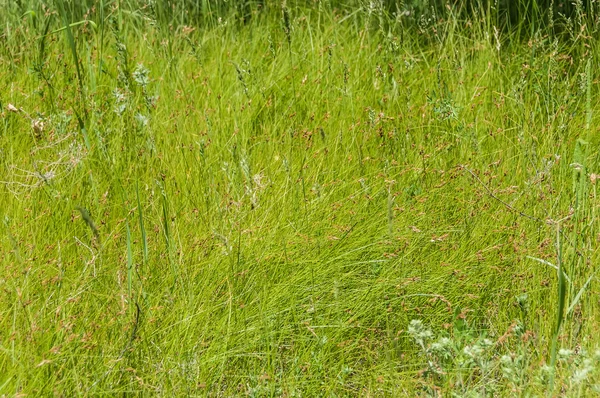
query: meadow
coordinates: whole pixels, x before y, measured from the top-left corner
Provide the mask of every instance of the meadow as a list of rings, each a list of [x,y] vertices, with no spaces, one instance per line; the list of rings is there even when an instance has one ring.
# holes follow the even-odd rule
[[[269,1],[5,1],[0,1],[0,335],[0,395],[8,397],[45,396],[250,396],[255,397],[370,396],[591,396],[600,392],[600,306],[596,264],[599,260],[596,181],[600,178],[598,119],[599,5],[576,0],[567,11],[518,1],[522,18],[509,18],[497,2]]]

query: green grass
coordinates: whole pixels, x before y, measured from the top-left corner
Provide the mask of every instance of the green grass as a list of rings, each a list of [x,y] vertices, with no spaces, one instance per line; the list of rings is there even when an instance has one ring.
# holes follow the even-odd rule
[[[193,26],[162,1],[150,6],[102,2],[79,15],[73,2],[59,0],[44,7],[36,2],[7,5],[0,33],[0,304],[0,393],[8,396],[137,395],[182,396],[412,396],[418,394],[510,396],[515,394],[585,396],[598,391],[600,380],[593,351],[600,345],[598,330],[600,318],[596,272],[598,236],[596,181],[599,168],[596,88],[600,55],[594,18],[598,10],[578,8],[572,18],[507,27],[498,25],[491,9],[468,14],[459,6],[396,16],[377,6],[338,7],[332,2],[283,6],[267,2],[266,12],[253,3],[233,11],[210,9],[212,2],[200,2],[207,17]]]

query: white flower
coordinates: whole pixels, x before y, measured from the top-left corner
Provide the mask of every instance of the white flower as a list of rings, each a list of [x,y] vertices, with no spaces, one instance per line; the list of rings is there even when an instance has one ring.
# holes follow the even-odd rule
[[[133,77],[136,83],[141,86],[144,87],[148,85],[150,81],[149,80],[149,71],[142,63],[138,64],[135,70],[132,74]]]
[[[135,118],[138,123],[140,127],[146,127],[149,121],[149,118],[145,116],[140,113],[135,114]]]
[[[408,332],[419,345],[424,345],[425,342],[433,337],[433,333],[423,325],[422,321],[415,319],[410,322],[408,329]]]
[[[473,344],[475,345],[464,347],[463,351],[465,355],[466,355],[474,360],[476,360],[480,358],[483,354],[484,353],[484,349],[479,345],[477,344]]]
[[[559,350],[558,355],[559,359],[562,360],[566,360],[570,358],[574,353],[573,350],[563,348]]]
[[[578,384],[586,380],[588,376],[594,369],[591,359],[585,359],[582,368],[579,369],[575,371],[572,377],[572,380],[574,384]]]
[[[453,341],[446,337],[442,337],[432,344],[430,348],[431,352],[441,358],[446,359],[452,357],[453,346],[452,342]]]

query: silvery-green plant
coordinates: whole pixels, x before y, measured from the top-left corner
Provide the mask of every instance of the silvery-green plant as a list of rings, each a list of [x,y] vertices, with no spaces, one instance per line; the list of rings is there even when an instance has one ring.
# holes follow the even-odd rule
[[[520,322],[515,322],[511,328],[511,335],[516,338],[513,345],[505,346],[485,337],[475,335],[467,335],[460,339],[455,337],[447,336],[436,338],[435,333],[420,320],[411,320],[407,332],[418,347],[421,355],[426,361],[426,369],[421,374],[428,393],[434,396],[448,386],[452,386],[452,393],[461,396],[492,396],[503,389],[516,393],[522,393],[533,388],[548,389],[550,378],[556,372],[546,364],[535,365],[527,360],[531,354],[529,346],[519,341],[523,338],[525,330]],[[597,370],[600,359],[600,350],[591,352],[580,346],[577,350],[562,348],[557,352],[558,370],[563,380],[568,380],[570,389],[581,395],[585,391],[596,391],[600,386],[594,382],[599,375]]]

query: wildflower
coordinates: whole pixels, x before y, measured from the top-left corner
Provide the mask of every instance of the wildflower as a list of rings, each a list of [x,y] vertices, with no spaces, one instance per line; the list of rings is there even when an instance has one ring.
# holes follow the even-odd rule
[[[501,368],[504,377],[512,381],[515,377],[515,364],[513,358],[509,355],[504,355],[500,358]]]
[[[149,71],[142,63],[138,64],[136,68],[132,74],[133,77],[135,82],[139,85],[143,87],[147,86],[150,82],[149,77]]]
[[[567,360],[574,354],[573,350],[561,348],[558,353],[559,360]]]
[[[35,118],[37,119],[32,119],[31,123],[32,131],[33,129],[35,135],[38,137],[40,136],[44,128],[44,123],[42,119],[40,118]]]
[[[41,178],[39,179],[45,182],[48,182],[55,178],[56,176],[55,172],[51,170],[45,173],[38,173],[38,177]]]
[[[594,370],[594,366],[591,359],[587,358],[583,361],[583,364],[581,368],[575,371],[572,377],[572,380],[574,384],[578,384],[586,380],[587,379],[589,374]]]
[[[430,348],[431,352],[437,356],[442,359],[448,359],[452,357],[453,352],[453,348],[452,341],[446,337],[442,337],[432,344]]]
[[[485,351],[484,350],[480,345],[476,343],[475,345],[469,346],[464,347],[463,351],[465,355],[476,361],[481,358]]]
[[[113,91],[113,95],[115,98],[115,105],[114,112],[118,114],[118,115],[122,115],[126,109],[127,107],[127,99],[126,94],[117,88],[116,87]]]
[[[585,167],[581,164],[576,162],[569,164],[570,167],[577,171],[582,171],[584,168]]]
[[[424,326],[421,320],[414,319],[410,323],[408,328],[408,332],[418,344],[424,347],[425,342],[433,337],[433,333],[428,329]]]
[[[136,113],[135,118],[140,128],[146,127],[148,125],[149,119],[148,117],[143,115],[140,113]]]

